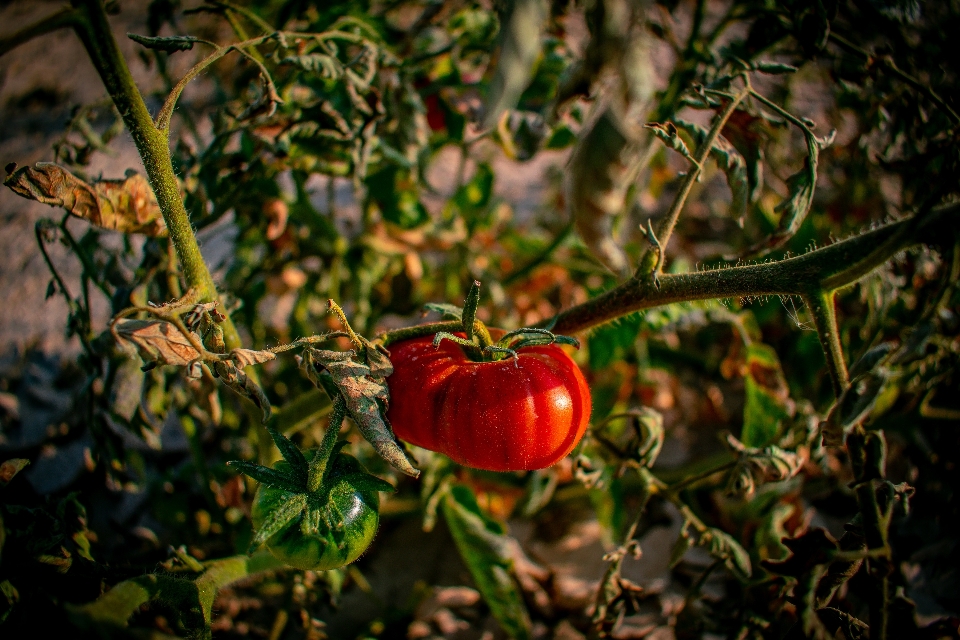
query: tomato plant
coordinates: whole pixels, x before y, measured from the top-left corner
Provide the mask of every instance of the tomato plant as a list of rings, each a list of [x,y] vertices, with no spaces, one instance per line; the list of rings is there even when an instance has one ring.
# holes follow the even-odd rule
[[[459,345],[447,340],[435,348],[431,336],[403,341],[390,349],[395,371],[388,381],[393,401],[387,415],[398,438],[427,449],[444,453],[458,463],[476,468],[498,471],[529,470],[550,466],[571,452],[583,435],[589,420],[591,403],[589,389],[577,365],[563,349],[555,345],[528,346],[517,353],[517,357],[488,362],[471,360]]]
[[[432,637],[497,633],[510,638],[668,636],[847,638],[957,637],[960,547],[954,543],[960,446],[960,75],[942,61],[957,57],[958,2],[871,1],[620,0],[457,2],[72,0],[60,7],[13,0],[0,5],[0,73],[17,69],[15,81],[1,84],[5,189],[0,318],[0,637],[117,635],[313,637]],[[450,302],[475,277],[490,287],[489,329],[477,319],[477,286],[462,309],[435,303],[430,324],[419,313],[424,300]],[[567,462],[524,474],[465,472],[461,464],[505,471],[546,466],[567,454]],[[396,437],[440,452],[412,460]],[[336,436],[348,416],[355,443],[340,451]],[[252,540],[256,551],[223,557]],[[83,47],[92,64],[72,64]],[[274,571],[283,565],[327,571]],[[33,232],[37,255],[21,240]]]

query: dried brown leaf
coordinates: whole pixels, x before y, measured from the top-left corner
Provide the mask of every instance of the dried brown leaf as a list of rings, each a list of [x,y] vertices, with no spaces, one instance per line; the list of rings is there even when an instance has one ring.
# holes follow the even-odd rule
[[[259,364],[276,359],[276,354],[270,351],[261,350],[261,351],[239,348],[231,350],[231,357],[237,364],[241,368],[248,366]]]
[[[145,363],[155,363],[163,365],[185,366],[200,358],[200,354],[178,328],[172,323],[159,320],[140,320],[122,319],[115,324],[114,329],[118,337],[135,345]]]
[[[128,171],[127,178],[120,180],[102,180],[88,184],[65,169],[53,163],[38,162],[34,167],[9,168],[4,184],[20,196],[53,206],[63,207],[72,215],[85,219],[97,226],[125,233],[140,233],[154,237],[167,236],[167,229],[155,196],[146,179],[136,172]]]

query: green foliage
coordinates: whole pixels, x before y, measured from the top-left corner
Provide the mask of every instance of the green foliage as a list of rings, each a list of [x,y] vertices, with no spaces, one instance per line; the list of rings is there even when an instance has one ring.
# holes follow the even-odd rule
[[[421,637],[499,627],[509,636],[618,636],[651,623],[678,637],[949,637],[959,608],[955,545],[960,295],[958,89],[955,3],[548,2],[531,0],[502,3],[254,1],[180,4],[156,0],[144,11],[147,35],[130,34],[154,86],[174,88],[169,97],[138,95],[98,2],[79,0],[36,24],[5,27],[0,52],[64,26],[80,35],[112,101],[73,110],[46,163],[6,169],[13,193],[64,210],[34,226],[39,255],[51,273],[45,296],[66,304],[65,343],[55,360],[17,352],[0,360],[0,635],[259,635],[271,637]],[[432,334],[448,337],[479,318],[493,328],[535,327],[581,336],[586,348],[576,356],[593,394],[592,428],[568,461],[526,474],[483,474],[397,441],[388,420],[391,341],[422,330],[421,303],[431,300]],[[282,530],[339,532],[339,515],[306,498],[322,487],[339,459],[360,492],[385,491],[376,541],[349,569],[290,571],[266,551],[242,555]],[[125,126],[139,147],[145,175],[98,176]],[[258,484],[291,498],[252,528],[248,516]],[[547,334],[527,331],[485,353],[498,358]],[[5,106],[15,124],[38,107],[16,97]]]
[[[503,526],[484,515],[478,506],[472,492],[466,487],[455,485],[448,490],[441,503],[445,519],[463,559],[492,612],[505,631],[512,637],[521,639],[530,637],[530,621],[520,593],[510,574],[512,563],[509,546],[512,541],[505,534]]]

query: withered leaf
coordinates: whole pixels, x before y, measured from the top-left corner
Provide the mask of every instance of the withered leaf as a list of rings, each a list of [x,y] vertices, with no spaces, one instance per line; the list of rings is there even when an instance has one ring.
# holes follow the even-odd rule
[[[231,357],[237,364],[241,368],[248,366],[259,364],[276,359],[276,354],[270,351],[262,350],[254,350],[238,348],[231,351]]]
[[[671,122],[662,123],[652,122],[644,124],[644,128],[651,130],[656,136],[659,139],[670,148],[679,153],[685,158],[695,164],[696,163],[686,144],[678,134],[677,126]]]
[[[122,319],[114,325],[115,334],[120,338],[135,345],[144,363],[155,363],[163,365],[185,366],[200,358],[200,354],[178,328],[172,323],[159,320],[142,320]]]
[[[87,220],[97,226],[125,233],[140,233],[154,237],[167,236],[167,229],[155,196],[146,179],[136,172],[128,171],[127,178],[120,180],[102,180],[88,184],[57,164],[40,162],[31,167],[24,167],[10,171],[3,183],[20,196],[53,206],[62,207],[73,215]]]
[[[414,477],[419,476],[419,471],[413,467],[398,444],[385,416],[389,401],[389,392],[384,376],[393,369],[384,354],[372,346],[366,346],[365,353],[372,363],[372,367],[355,359],[355,353],[312,349],[305,349],[304,367],[311,379],[330,394],[339,393],[344,399],[349,414],[364,437],[383,458],[405,473]],[[377,375],[374,370],[382,373]]]
[[[272,410],[271,404],[262,388],[250,377],[230,361],[219,361],[214,364],[214,370],[224,384],[236,392],[252,401],[261,411],[261,420],[264,424],[269,420]]]
[[[792,478],[803,468],[803,458],[795,452],[785,450],[774,445],[762,448],[753,448],[747,447],[729,433],[727,439],[729,446],[740,455],[727,486],[727,493],[748,496],[754,493],[757,483],[778,482]]]

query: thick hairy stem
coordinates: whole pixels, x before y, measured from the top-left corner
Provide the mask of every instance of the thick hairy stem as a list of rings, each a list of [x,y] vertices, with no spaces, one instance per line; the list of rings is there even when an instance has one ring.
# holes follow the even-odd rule
[[[156,128],[113,35],[101,0],[83,0],[78,2],[81,13],[74,26],[135,143],[145,168],[148,180],[155,194],[177,254],[188,287],[197,290],[204,301],[218,300],[217,290],[202,256],[181,197],[172,164],[166,136]],[[229,316],[222,326],[227,349],[239,348],[242,344]]]
[[[923,242],[934,243],[951,242],[960,227],[960,204],[952,204],[865,233],[803,255],[775,262],[659,276],[659,290],[651,280],[634,278],[586,302],[561,312],[553,329],[555,333],[568,335],[584,331],[637,311],[678,302],[709,299],[777,295],[807,296],[811,291],[834,290],[855,282],[902,250]]]
[[[835,310],[834,291],[822,291],[804,296],[804,300],[811,312],[821,345],[823,349],[835,396],[839,398],[844,388],[850,383],[845,359],[839,337],[839,332]]]

